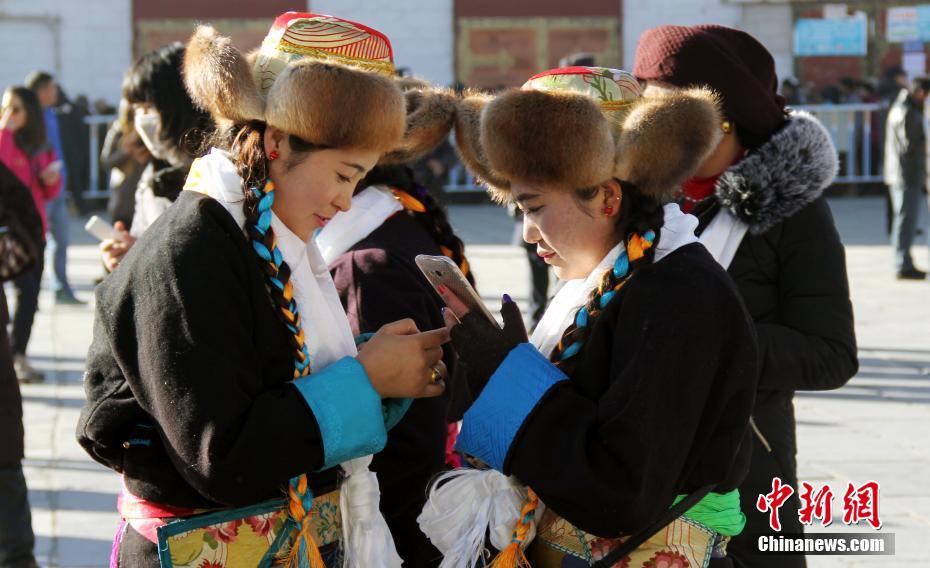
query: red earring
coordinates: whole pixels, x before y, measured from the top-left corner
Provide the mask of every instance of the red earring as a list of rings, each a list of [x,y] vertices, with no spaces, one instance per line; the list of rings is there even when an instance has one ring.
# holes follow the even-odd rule
[[[604,214],[609,216],[610,215],[613,213],[613,207],[611,206],[605,206],[604,210]]]
[[[276,151],[271,151],[268,156],[269,161],[273,161],[279,158],[279,153]]]

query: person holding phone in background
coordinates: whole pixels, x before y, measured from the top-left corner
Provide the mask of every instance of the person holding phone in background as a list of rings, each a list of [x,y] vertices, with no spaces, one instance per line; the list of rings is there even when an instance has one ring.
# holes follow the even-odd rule
[[[142,55],[126,73],[123,82],[123,98],[130,106],[127,119],[151,158],[143,170],[135,192],[131,226],[117,220],[114,225],[119,237],[103,241],[100,246],[104,265],[112,272],[135,242],[148,228],[180,195],[193,160],[213,131],[213,124],[208,113],[194,105],[183,83],[182,70],[185,48],[183,44],[177,42]]]
[[[6,89],[2,97],[0,121],[0,159],[31,191],[41,219],[43,234],[48,230],[46,206],[49,201],[55,199],[61,193],[62,179],[60,174],[62,163],[48,140],[38,97],[28,88],[21,86],[14,86]],[[18,379],[23,382],[40,382],[44,380],[44,375],[32,367],[25,356],[36,312],[44,263],[45,242],[41,241],[36,266],[13,280],[17,300],[13,320],[11,338],[14,366]]]

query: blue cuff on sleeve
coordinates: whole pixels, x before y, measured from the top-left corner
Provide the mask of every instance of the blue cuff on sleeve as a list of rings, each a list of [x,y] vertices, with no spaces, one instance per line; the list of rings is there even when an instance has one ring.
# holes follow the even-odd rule
[[[369,341],[375,334],[372,332],[367,332],[358,335],[354,337],[356,347],[360,347],[363,344]]]
[[[476,457],[495,469],[502,471],[509,449],[521,426],[543,396],[554,385],[568,378],[533,346],[524,343],[513,349],[496,371],[477,399],[464,416],[462,430],[458,438],[456,449]]]
[[[381,398],[371,385],[364,368],[355,358],[345,357],[335,363],[306,377],[298,378],[294,383],[314,414],[323,437],[324,453],[324,466],[320,469],[327,469],[353,458],[376,453],[384,447],[387,439]]]

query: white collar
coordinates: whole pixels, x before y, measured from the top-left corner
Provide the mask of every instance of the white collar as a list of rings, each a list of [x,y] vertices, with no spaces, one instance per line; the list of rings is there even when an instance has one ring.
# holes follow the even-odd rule
[[[276,215],[272,214],[272,226],[278,246],[291,271],[291,280],[294,287],[294,296],[300,313],[314,370],[319,370],[345,356],[355,356],[357,352],[347,317],[326,264],[312,239],[305,242],[285,225]],[[194,162],[186,188],[203,193],[219,202],[245,231],[244,197],[241,180],[228,154],[213,148],[210,153]]]
[[[539,323],[532,334],[531,341],[543,355],[549,356],[560,340],[565,330],[571,325],[578,310],[587,300],[592,290],[596,288],[603,273],[613,265],[620,253],[624,243],[620,243],[610,250],[586,278],[567,280],[551,301]],[[653,262],[659,262],[672,252],[688,244],[699,241],[693,233],[699,222],[693,215],[682,213],[677,204],[666,204],[664,208],[664,219],[655,253]]]
[[[378,228],[389,218],[396,213],[403,210],[402,205],[387,186],[371,186],[354,196],[350,210],[337,213],[315,237],[315,241],[325,261],[328,265]]]

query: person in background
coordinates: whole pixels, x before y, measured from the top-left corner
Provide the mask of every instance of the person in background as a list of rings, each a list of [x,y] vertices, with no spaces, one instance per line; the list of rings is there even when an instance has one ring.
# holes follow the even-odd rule
[[[125,76],[123,83],[123,96],[132,106],[132,117],[135,131],[153,158],[144,170],[136,190],[133,220],[130,226],[117,222],[115,226],[121,237],[102,241],[101,248],[104,264],[110,272],[116,267],[135,241],[176,199],[182,190],[195,153],[213,133],[213,123],[208,113],[195,107],[183,83],[181,69],[185,52],[184,44],[177,42],[145,54],[139,58]]]
[[[797,489],[796,428],[793,400],[796,391],[823,391],[841,388],[858,370],[854,320],[845,262],[845,252],[824,194],[837,173],[837,154],[828,131],[812,116],[800,111],[786,111],[783,99],[774,91],[778,83],[773,58],[761,43],[745,32],[721,26],[701,26],[663,26],[647,30],[640,38],[635,57],[634,76],[646,83],[646,96],[703,85],[717,92],[723,109],[722,140],[681,188],[681,208],[700,220],[696,232],[704,245],[733,279],[753,320],[759,344],[760,371],[751,424],[753,435],[746,443],[751,455],[750,471],[739,487],[747,528],[731,541],[728,550],[736,567],[798,568],[804,565],[804,556],[759,556],[754,535],[773,535],[767,516],[756,509],[757,496],[770,493],[775,476]],[[797,515],[781,515],[785,533],[801,533],[803,528]],[[785,511],[801,509],[797,492],[785,504]]]
[[[883,73],[878,88],[878,96],[889,105],[893,103],[902,89],[908,89],[908,76],[906,71],[897,65],[886,69]]]
[[[24,454],[24,440],[22,399],[15,369],[7,331],[9,317],[3,286],[0,284],[0,433],[0,537],[0,566],[7,568],[36,568],[33,554],[34,542],[27,488],[22,466]],[[29,231],[35,244],[44,240],[39,214],[30,191],[6,165],[0,164],[0,207],[9,215],[14,215],[22,224],[32,217],[33,231]]]
[[[927,143],[923,109],[930,89],[930,77],[918,77],[913,80],[910,90],[901,90],[888,112],[885,134],[884,179],[889,191],[893,217],[891,235],[892,246],[895,250],[895,263],[896,275],[899,280],[925,280],[927,273],[915,267],[910,250],[914,237],[922,199],[926,189],[927,163]]]
[[[800,88],[800,82],[796,79],[792,77],[786,77],[781,84],[781,94],[785,99],[787,104],[792,106],[804,104],[803,97]]]
[[[585,52],[577,52],[566,56],[560,59],[559,64],[559,68],[564,68],[578,66],[583,66],[590,67],[596,65],[595,57],[593,54]]]
[[[454,147],[447,138],[429,153],[411,164],[412,169],[419,182],[423,184],[433,196],[444,196],[444,185],[448,182],[450,171],[457,161]]]
[[[35,94],[24,86],[13,86],[5,91],[2,100],[2,114],[0,118],[0,161],[8,168],[30,189],[39,213],[43,233],[47,231],[46,204],[60,194],[62,184],[59,172],[62,165],[46,136],[41,107]],[[41,382],[45,377],[30,365],[25,355],[38,305],[38,301],[43,265],[43,254],[39,254],[35,264],[32,268],[13,280],[17,295],[16,308],[13,318],[11,341],[15,370],[18,378],[24,382]],[[45,241],[40,244],[40,253],[44,253]]]
[[[62,189],[67,192],[79,214],[82,215],[86,208],[82,193],[89,188],[90,175],[89,159],[90,143],[89,139],[90,127],[85,121],[88,114],[86,108],[71,101],[63,89],[58,84],[58,94],[55,109],[59,124],[63,155],[61,156],[65,163],[68,173],[66,184]]]
[[[55,303],[61,305],[81,305],[85,303],[77,299],[67,277],[67,250],[69,242],[69,216],[66,192],[62,192],[47,202],[47,216],[52,258],[51,286],[55,293]],[[64,154],[58,119],[55,109],[59,94],[58,87],[52,75],[41,71],[34,71],[26,77],[25,84],[36,96],[41,106],[47,139],[52,146],[57,157],[61,159],[62,166],[59,173],[62,187],[67,187],[68,170],[64,162]]]
[[[339,212],[316,236],[316,243],[332,275],[354,335],[375,332],[384,325],[402,318],[411,318],[420,330],[443,328],[442,301],[415,263],[417,255],[448,256],[474,284],[463,241],[456,235],[442,206],[410,166],[447,141],[455,115],[455,94],[407,76],[396,81],[405,92],[407,112],[407,129],[400,147],[387,153],[356,189],[351,210]],[[390,433],[384,450],[375,456],[371,469],[377,473],[382,492],[381,507],[400,555],[408,566],[424,567],[438,565],[441,556],[417,526],[416,519],[424,504],[428,482],[447,467],[459,467],[461,458],[452,451],[458,431],[457,424],[470,400],[467,392],[456,388],[465,382],[452,378],[442,396],[415,400],[405,416]],[[449,346],[442,355],[450,377],[456,377],[454,354]]]
[[[134,128],[130,111],[131,105],[124,99],[120,104],[118,116],[108,130],[101,155],[101,163],[109,172],[110,197],[108,201],[107,212],[114,223],[119,223],[124,227],[131,227],[135,206],[135,192],[141,178],[142,173],[151,158],[150,154]]]

